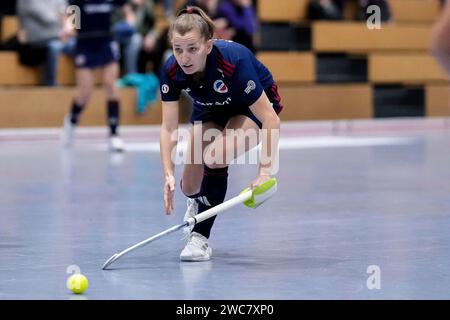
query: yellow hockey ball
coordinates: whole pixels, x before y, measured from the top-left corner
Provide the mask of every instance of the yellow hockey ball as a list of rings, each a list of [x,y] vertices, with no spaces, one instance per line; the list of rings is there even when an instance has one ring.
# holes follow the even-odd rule
[[[74,274],[68,278],[67,283],[67,288],[76,294],[82,294],[87,289],[89,284],[88,280],[84,275],[80,274]]]

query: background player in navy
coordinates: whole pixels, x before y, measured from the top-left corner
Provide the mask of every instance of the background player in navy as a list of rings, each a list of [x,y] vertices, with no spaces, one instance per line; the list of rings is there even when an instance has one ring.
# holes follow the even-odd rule
[[[103,82],[107,100],[107,115],[110,132],[109,146],[112,151],[123,151],[123,142],[118,136],[118,128],[120,116],[119,111],[119,96],[115,81],[119,78],[119,66],[118,61],[120,57],[118,44],[114,41],[111,31],[111,18],[116,8],[125,4],[127,0],[70,0],[69,3],[80,8],[81,15],[80,19],[81,25],[79,30],[77,30],[77,43],[75,59],[77,88],[74,98],[70,114],[66,116],[64,120],[63,141],[66,147],[71,145],[73,138],[74,128],[78,123],[80,114],[81,114],[93,93],[95,82],[94,69],[103,68]]]
[[[228,166],[235,154],[236,150],[248,150],[255,146],[246,143],[245,139],[238,138],[225,129],[264,130],[261,155],[267,155],[266,159],[261,158],[261,162],[258,175],[251,184],[253,188],[260,185],[272,177],[278,148],[278,132],[280,121],[278,115],[282,108],[275,84],[270,73],[264,65],[260,63],[248,49],[236,43],[223,40],[213,40],[214,25],[210,18],[198,7],[189,7],[180,11],[170,29],[170,36],[174,54],[167,61],[161,75],[161,94],[163,102],[163,119],[161,131],[161,149],[162,163],[165,176],[164,201],[166,215],[173,211],[173,197],[175,189],[174,164],[170,155],[177,143],[170,138],[178,126],[178,112],[180,91],[185,89],[193,99],[193,106],[191,134],[188,149],[188,156],[180,185],[182,191],[189,199],[185,219],[223,202],[225,197],[227,186]],[[187,243],[179,258],[184,261],[202,261],[210,259],[212,251],[208,244],[208,240],[215,217],[196,225],[189,235]],[[194,140],[211,128],[221,130],[212,143],[202,141],[202,163],[195,164],[192,158],[194,153]],[[216,163],[213,152],[221,146],[225,146],[223,151],[227,159],[226,163]],[[269,146],[270,139],[275,142]]]

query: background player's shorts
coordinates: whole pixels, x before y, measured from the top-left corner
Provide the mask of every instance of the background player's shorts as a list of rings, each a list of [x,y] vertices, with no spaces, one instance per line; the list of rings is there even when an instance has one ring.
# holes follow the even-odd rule
[[[253,120],[261,130],[262,124],[257,118],[250,110],[249,106],[244,106],[228,105],[226,106],[219,106],[214,109],[214,111],[205,110],[205,107],[198,107],[194,106],[192,115],[190,121],[193,125],[194,122],[213,122],[224,128],[228,122],[230,118],[231,118],[237,115],[244,115]],[[264,90],[276,113],[278,114],[282,111],[283,107],[281,104],[281,99],[278,93],[277,86],[274,84],[272,87]]]
[[[112,62],[120,61],[120,51],[118,43],[115,41],[109,41],[98,45],[77,44],[75,59],[75,64],[76,68],[88,68],[92,69],[104,66]]]

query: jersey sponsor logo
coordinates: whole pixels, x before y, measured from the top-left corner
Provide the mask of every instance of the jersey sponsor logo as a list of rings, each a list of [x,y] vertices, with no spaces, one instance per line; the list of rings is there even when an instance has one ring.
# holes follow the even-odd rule
[[[229,105],[231,102],[231,97],[228,97],[225,101],[207,102],[203,102],[196,100],[195,101],[196,104],[203,106],[218,106]]]
[[[168,85],[167,84],[163,84],[161,87],[161,89],[162,93],[166,94],[168,93],[170,89]]]
[[[256,85],[254,81],[253,80],[249,80],[247,83],[247,86],[245,90],[244,90],[246,94],[248,94],[252,91],[256,89]]]
[[[225,81],[220,80],[216,80],[213,86],[215,91],[219,93],[227,93],[228,91],[228,89],[224,82]]]

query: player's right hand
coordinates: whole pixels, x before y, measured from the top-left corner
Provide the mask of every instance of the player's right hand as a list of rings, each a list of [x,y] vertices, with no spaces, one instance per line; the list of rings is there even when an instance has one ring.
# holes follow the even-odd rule
[[[174,208],[173,203],[174,194],[175,190],[175,177],[172,175],[166,175],[165,179],[164,192],[164,203],[165,211],[166,215],[170,215],[172,212]]]

